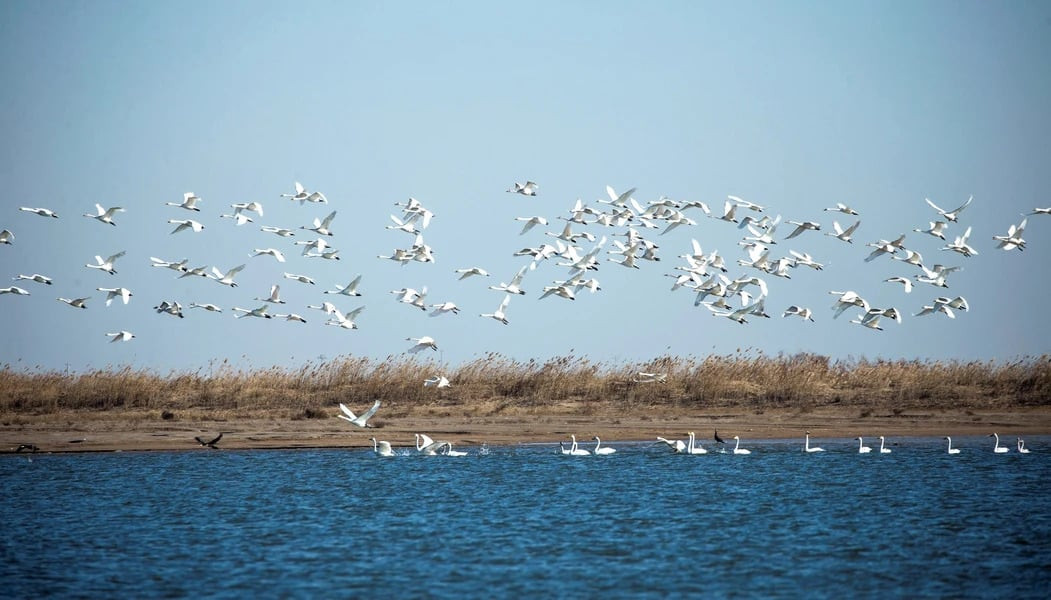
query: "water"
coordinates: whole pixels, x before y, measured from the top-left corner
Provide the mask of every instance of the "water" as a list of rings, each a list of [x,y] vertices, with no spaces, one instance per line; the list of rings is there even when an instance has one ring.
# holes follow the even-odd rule
[[[1045,597],[1051,586],[1051,437],[1031,437],[1032,455],[995,455],[987,438],[954,438],[964,453],[949,457],[940,438],[901,439],[891,455],[858,455],[853,441],[820,439],[827,452],[813,456],[800,452],[801,442],[744,442],[753,455],[672,456],[662,444],[612,444],[620,450],[609,457],[562,457],[552,445],[494,448],[484,457],[474,448],[463,458],[407,456],[383,459],[364,451],[328,450],[81,454],[0,457],[0,589],[6,599],[57,596],[359,597],[670,597],[688,593],[702,597],[980,596]]]

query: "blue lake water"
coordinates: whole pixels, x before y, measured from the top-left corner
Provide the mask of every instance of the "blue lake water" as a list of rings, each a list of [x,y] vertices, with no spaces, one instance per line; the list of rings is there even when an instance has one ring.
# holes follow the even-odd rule
[[[611,444],[620,451],[610,457],[559,456],[556,445],[474,448],[467,457],[378,456],[358,450],[214,451],[0,456],[0,595],[6,598],[89,596],[326,597],[668,597],[687,593],[698,597],[995,596],[1046,598],[1051,587],[1051,437],[1027,437],[1030,455],[1011,454],[995,455],[989,438],[953,438],[963,453],[950,457],[941,438],[896,439],[892,455],[858,455],[855,441],[820,439],[823,454],[806,455],[798,441],[746,442],[754,454],[673,455],[661,444]]]

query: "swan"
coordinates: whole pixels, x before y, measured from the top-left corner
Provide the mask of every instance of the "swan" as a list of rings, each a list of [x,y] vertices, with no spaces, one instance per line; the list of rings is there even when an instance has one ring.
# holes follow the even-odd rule
[[[131,332],[124,330],[120,330],[122,331],[111,333],[107,333],[106,335],[112,338],[110,343],[121,341],[126,342],[130,340],[135,337]]]
[[[945,438],[948,442],[947,454],[959,454],[961,449],[957,448],[952,448],[951,443],[951,437],[946,436]]]
[[[529,217],[515,217],[515,221],[522,221],[525,223],[519,235],[523,235],[535,226],[540,225],[547,226],[549,221],[545,218],[540,216],[531,216]]]
[[[170,232],[171,235],[185,230],[190,229],[195,233],[201,232],[205,227],[203,224],[192,219],[169,219],[167,223],[178,225],[175,229]]]
[[[959,213],[965,209],[973,200],[973,196],[970,196],[968,200],[962,205],[955,209],[950,211],[946,211],[940,208],[932,202],[929,198],[925,198],[926,202],[943,217],[947,220],[953,222],[957,222]]]
[[[662,442],[666,444],[676,453],[685,453],[687,448],[687,444],[680,440],[676,440],[672,441],[658,436],[656,441]]]
[[[451,456],[455,457],[466,456],[468,453],[464,451],[457,451],[453,450],[452,442],[440,442],[440,447],[438,453],[445,456]]]
[[[374,449],[374,453],[383,457],[391,457],[395,455],[392,449],[390,442],[386,441],[379,441],[374,437],[370,439],[373,443]]]
[[[100,222],[116,226],[116,224],[113,220],[113,217],[116,212],[125,212],[124,208],[117,206],[108,208],[108,209],[97,203],[95,204],[97,213],[86,213],[82,216],[94,218]]]
[[[836,207],[824,208],[823,211],[841,212],[848,215],[857,216],[859,213],[853,209],[846,205],[842,203],[836,203]]]
[[[953,242],[941,248],[943,250],[947,250],[954,251],[961,254],[965,257],[969,257],[980,253],[968,244],[968,239],[972,231],[972,227],[969,226],[963,235],[955,237]],[[1021,243],[1024,244],[1024,239]]]
[[[538,185],[534,182],[528,181],[524,184],[514,182],[512,187],[505,191],[511,193],[516,193],[527,196],[536,196]]]
[[[434,317],[449,313],[456,314],[460,313],[460,309],[454,302],[446,302],[439,304],[434,304],[430,305],[433,310],[429,314],[429,316]]]
[[[525,291],[521,289],[520,285],[528,267],[522,267],[511,280],[509,284],[501,282],[498,286],[489,286],[489,289],[506,292],[509,294],[513,294],[526,295]]]
[[[305,190],[304,186],[300,182],[296,181],[294,182],[295,194],[282,194],[279,196],[289,198],[294,201],[297,200],[301,201],[301,203],[305,201],[309,195]]]
[[[339,407],[343,414],[335,415],[338,417],[345,420],[358,427],[362,428],[373,427],[372,425],[368,425],[367,422],[377,411],[381,406],[381,400],[376,400],[370,409],[358,416],[345,405],[340,402]]]
[[[331,236],[335,235],[331,231],[330,227],[332,220],[336,217],[337,211],[333,211],[323,219],[314,218],[312,227],[302,226],[299,228],[315,232],[321,235]]]
[[[238,287],[232,278],[246,266],[243,264],[229,270],[225,274],[218,270],[218,268],[213,266],[212,271],[214,278],[218,283],[232,287]]]
[[[177,271],[181,273],[187,271],[186,265],[189,259],[184,259],[177,262],[164,260],[154,257],[150,257],[151,266],[155,267],[168,268]]]
[[[348,296],[361,296],[362,294],[356,290],[360,283],[362,275],[359,275],[345,286],[337,286],[337,290],[325,291],[324,294],[336,294]]]
[[[815,222],[806,221],[802,222],[788,220],[788,224],[796,225],[796,229],[783,239],[791,239],[809,230],[818,231],[820,230],[820,225]]]
[[[474,275],[482,276],[487,277],[491,275],[483,269],[476,267],[468,267],[470,268],[456,269],[455,272],[462,275],[457,279],[462,280]]]
[[[36,214],[40,216],[58,218],[58,215],[53,211],[49,209],[45,208],[20,207],[19,210]]]
[[[818,452],[824,452],[824,449],[820,447],[811,447],[809,443],[809,436],[811,432],[807,431],[805,437],[805,444],[804,451],[809,453]]]
[[[415,434],[416,440],[416,447],[417,451],[425,455],[436,455],[438,452],[447,442],[436,442],[425,434]]]
[[[707,454],[707,450],[702,447],[695,442],[695,432],[688,432],[689,440],[686,453],[688,454],[695,455]]]
[[[295,313],[281,314],[276,313],[272,315],[275,318],[282,318],[288,321],[295,321],[303,323],[307,322],[305,318]]]
[[[1025,442],[1022,438],[1017,438],[1016,442],[1017,446],[1017,451],[1020,453],[1026,454],[1030,453],[1030,450],[1024,447]]]
[[[293,280],[298,281],[302,283],[313,285],[315,284],[315,281],[311,278],[305,275],[301,275],[284,272],[284,278]]]
[[[406,338],[406,341],[414,341],[416,344],[407,351],[411,353],[416,353],[428,348],[436,352],[438,349],[436,342],[431,336],[424,336],[420,338]]]
[[[610,447],[601,447],[601,441],[598,436],[594,436],[594,440],[596,441],[596,445],[593,451],[595,455],[607,455],[615,453],[617,449]]]
[[[862,437],[858,437],[859,445],[859,453],[863,454],[866,453],[871,453],[872,448],[864,445]]]
[[[814,321],[811,309],[798,307],[799,306],[791,305],[783,312],[782,317],[793,316],[799,316],[805,320]]]
[[[508,293],[504,298],[498,308],[494,313],[483,313],[479,316],[486,317],[490,317],[506,325],[510,322],[506,318],[505,312],[511,298],[511,297]]]
[[[917,228],[912,231],[929,234],[940,239],[945,240],[944,232],[947,225],[946,221],[936,221],[932,222],[929,222],[929,229],[921,229]]]
[[[305,256],[312,250],[314,250],[319,253],[323,253],[326,249],[331,247],[324,238],[317,238],[313,240],[305,240],[294,242],[295,245],[304,247],[301,254]]]
[[[253,219],[242,213],[236,210],[234,214],[219,214],[220,218],[228,218],[236,221],[236,226],[242,226],[248,223],[254,222]]]
[[[1027,224],[1027,218],[1025,218],[1017,225],[1011,224],[1006,236],[993,236],[994,240],[999,242],[996,248],[1008,251],[1018,248],[1020,251],[1025,249],[1026,241],[1021,237]]]
[[[885,279],[884,282],[901,283],[904,287],[905,293],[911,293],[912,289],[912,281],[904,277],[899,276],[896,276]]]
[[[108,288],[98,287],[96,291],[106,292],[107,296],[105,302],[106,306],[110,305],[115,298],[120,298],[125,305],[127,305],[132,295],[133,295],[131,291],[123,287],[115,288]]]
[[[570,453],[570,449],[567,449],[562,441],[557,442],[559,443],[560,454],[564,455],[568,455]]]
[[[200,303],[191,302],[189,305],[190,308],[201,308],[213,312],[222,312],[221,308],[214,304],[208,303]]]
[[[988,437],[995,437],[994,453],[1009,453],[1009,448],[999,445],[999,439],[998,434],[994,433]]]
[[[234,210],[235,215],[241,214],[244,211],[255,212],[260,216],[264,216],[262,204],[254,201],[253,202],[243,203],[234,203],[230,205]]]
[[[333,308],[331,313],[332,317],[324,324],[329,325],[334,325],[346,329],[358,329],[356,323],[352,320],[366,308],[362,306],[349,312],[345,315],[337,309]],[[322,303],[326,304],[330,303]]]
[[[170,301],[165,300],[160,302],[157,306],[153,307],[157,313],[167,313],[180,318],[184,318],[182,311],[182,307],[180,303],[176,301]]]
[[[90,297],[78,298],[73,299],[60,297],[57,300],[65,303],[77,308],[86,309],[86,301],[90,299]]]
[[[433,387],[442,388],[451,387],[451,384],[448,379],[444,376],[439,375],[435,375],[431,377],[424,380],[423,385],[426,387]]]
[[[85,267],[102,270],[110,274],[116,274],[114,267],[115,261],[126,254],[126,251],[122,251],[104,259],[100,256],[96,255],[96,264],[86,264]]]
[[[30,295],[30,292],[22,288],[15,286],[10,286],[5,288],[0,288],[0,294]]]
[[[750,450],[746,449],[739,448],[739,443],[740,441],[739,436],[735,435],[733,439],[737,440],[736,441],[735,446],[733,450],[733,454],[739,454],[744,455],[751,454]]]
[[[805,252],[801,253],[790,249],[789,252],[794,258],[795,266],[806,266],[816,270],[823,270],[824,265],[815,261],[812,256]]]
[[[34,273],[35,274],[29,275],[20,274],[13,278],[14,281],[27,280],[48,285],[52,285],[52,279],[49,277],[40,274]]]
[[[286,302],[280,298],[280,286],[275,284],[271,288],[269,297],[265,298],[256,297],[255,300],[261,301],[269,303],[280,304],[285,304]]]
[[[570,451],[570,455],[577,456],[590,456],[590,451],[578,447],[578,444],[575,435],[571,435],[572,445]]]
[[[12,242],[15,236],[10,230],[4,229],[0,231],[0,243],[5,244],[12,245]]]
[[[196,205],[201,199],[192,192],[187,192],[183,194],[184,199],[182,203],[170,202],[164,203],[169,206],[179,207],[185,209],[199,212],[201,210]]]
[[[255,309],[246,309],[235,306],[230,309],[235,313],[244,313],[242,314],[235,314],[235,318],[254,317],[269,319],[271,319],[273,315],[267,314],[268,306],[265,304]]]
[[[263,232],[273,233],[282,237],[291,237],[296,234],[290,229],[272,226],[267,226],[265,225],[260,228]]]
[[[263,255],[270,255],[274,257],[277,261],[283,263],[287,261],[284,255],[280,250],[272,248],[268,248],[262,249],[256,248],[251,256],[251,257],[255,257]]]
[[[885,441],[884,436],[879,436],[880,441],[881,443],[879,451],[882,454],[888,454],[892,452],[893,451],[889,448],[885,448]]]
[[[860,225],[862,221],[858,220],[852,225],[846,229],[842,228],[837,221],[833,221],[833,232],[827,232],[825,235],[833,237],[848,243],[852,243],[852,237],[854,233]]]

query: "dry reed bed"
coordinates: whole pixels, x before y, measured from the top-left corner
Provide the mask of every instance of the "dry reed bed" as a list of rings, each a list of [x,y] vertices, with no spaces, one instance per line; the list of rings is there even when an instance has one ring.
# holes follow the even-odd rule
[[[591,411],[656,406],[696,409],[727,408],[754,411],[777,409],[811,410],[831,406],[852,406],[861,410],[954,409],[1013,409],[1051,405],[1051,357],[1025,357],[1009,362],[838,360],[811,354],[769,356],[740,350],[736,355],[700,358],[666,356],[634,364],[595,363],[585,358],[566,356],[543,361],[518,361],[493,353],[454,368],[413,358],[389,357],[384,360],[344,357],[295,369],[240,370],[225,362],[192,372],[159,373],[122,366],[80,374],[0,368],[0,414],[6,419],[74,411],[82,413],[151,413],[170,418],[179,411],[202,415],[268,415],[289,418],[327,418],[338,401],[361,409],[375,399],[384,400],[386,416],[407,416],[455,406],[466,415],[533,412],[587,414]],[[440,390],[422,386],[423,377],[444,372],[454,387]],[[632,378],[640,371],[667,374],[662,383],[633,383]]]

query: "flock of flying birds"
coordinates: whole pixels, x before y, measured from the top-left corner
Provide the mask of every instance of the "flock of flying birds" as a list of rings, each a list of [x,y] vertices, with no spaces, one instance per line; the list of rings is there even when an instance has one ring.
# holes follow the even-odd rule
[[[588,205],[580,200],[557,218],[565,223],[543,233],[546,241],[512,252],[526,261],[507,281],[488,287],[502,295],[493,311],[479,315],[508,325],[512,297],[526,295],[525,278],[544,263],[554,263],[564,273],[542,287],[538,297],[575,300],[582,292],[597,293],[602,289],[594,273],[607,262],[632,270],[660,259],[656,238],[680,227],[694,226],[702,216],[740,230],[743,255],[733,263],[715,248],[706,254],[697,239],[677,257],[683,260],[668,276],[674,279],[672,291],[686,289],[694,294],[694,306],[703,306],[713,315],[744,324],[752,317],[767,317],[768,278],[788,278],[799,266],[820,271],[824,266],[808,253],[790,249],[786,255],[774,255],[776,243],[815,235],[823,229],[817,221],[785,220],[791,231],[780,235],[781,216],[771,217],[763,206],[736,196],[728,196],[719,211],[700,201],[678,201],[664,197],[642,204],[634,196],[635,188],[619,193],[607,185],[607,197]],[[286,253],[297,251],[304,257],[338,261],[340,251],[334,247],[336,210],[299,228],[259,225],[260,235],[281,239],[277,247],[262,243],[250,253],[250,259],[286,262]],[[895,260],[915,273],[886,279],[907,294],[922,285],[948,289],[948,278],[961,267],[929,262],[915,249],[905,247],[905,233],[891,240],[882,239],[866,244],[872,249],[864,261]],[[413,197],[398,204],[400,215],[392,215],[386,228],[406,237],[390,254],[377,257],[400,264],[435,262],[435,252],[423,237],[435,214]],[[933,212],[929,225],[912,231],[946,242],[940,249],[966,259],[980,253],[972,244],[970,225],[961,233],[953,233],[974,197],[949,211],[926,199]],[[832,317],[837,318],[848,310],[857,312],[849,322],[880,331],[882,318],[902,322],[901,309],[873,306],[854,290],[828,292],[835,297]],[[176,278],[199,277],[233,289],[247,262],[222,270],[215,266],[192,266],[187,259],[176,260],[148,257],[152,266],[173,271]],[[238,318],[283,319],[306,324],[307,318],[294,311],[282,312],[281,284],[274,282],[267,295],[253,297],[258,306],[231,306],[230,311]],[[461,312],[455,301],[429,302],[427,286],[392,290],[396,301],[438,317]],[[188,191],[181,202],[166,202],[173,214],[171,235],[192,236],[204,230],[206,224],[192,218],[177,218],[175,214],[201,214],[202,199]],[[849,219],[843,227],[836,219],[824,234],[850,245],[861,223],[858,211],[840,202],[823,210]],[[328,299],[304,307],[324,312],[326,325],[355,330],[364,305],[345,312]],[[995,250],[1025,250],[1026,242],[1023,237],[1029,215],[1051,215],[1051,208],[1036,208],[1002,235],[993,236]],[[941,314],[949,318],[971,307],[963,296],[934,296],[914,316]],[[239,227],[251,224],[265,214],[261,202],[232,203],[232,212],[217,215]],[[183,318],[188,308],[222,313],[223,308],[208,302],[191,302],[185,307],[179,300],[165,298],[152,307],[157,313]],[[329,204],[325,195],[296,183],[293,192],[279,195],[299,204]],[[95,205],[95,210],[82,215],[108,226],[116,226],[124,207]],[[361,274],[324,292],[334,299],[360,296]],[[522,235],[548,228],[555,221],[539,215],[517,217]],[[124,250],[107,257],[98,256],[84,267],[113,275]],[[134,295],[129,288],[100,286],[107,306],[117,301],[127,305]],[[408,339],[410,353],[439,349],[436,339],[428,335]],[[43,273],[18,273],[12,278],[27,285],[52,285],[52,279]],[[815,310],[794,304],[784,308],[780,315],[814,321]],[[56,300],[78,309],[88,309],[92,295],[73,294]],[[467,265],[455,270],[460,280],[490,276],[481,266]],[[515,183],[507,192],[531,197],[539,195],[537,183]],[[22,206],[19,211],[51,220],[59,217],[52,209]],[[315,280],[308,275],[284,271],[282,279],[314,286]],[[135,340],[133,332],[122,330],[105,334],[115,343]],[[29,289],[13,285],[0,289],[0,294],[30,296]],[[425,385],[447,388],[451,383],[442,375],[427,378]],[[0,230],[0,245],[20,243],[11,230]],[[731,266],[741,267],[744,273],[733,280],[726,275]],[[303,230],[311,237],[292,241]]]

